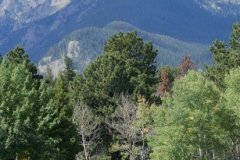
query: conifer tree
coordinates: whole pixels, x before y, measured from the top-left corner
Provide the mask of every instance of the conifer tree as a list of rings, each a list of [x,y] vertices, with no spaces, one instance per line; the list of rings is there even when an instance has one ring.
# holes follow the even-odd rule
[[[80,84],[79,98],[85,103],[96,111],[104,116],[113,112],[115,104],[114,103],[114,99],[119,96],[120,93],[126,93],[133,94],[136,99],[138,95],[143,95],[147,98],[149,98],[153,92],[152,86],[156,83],[155,73],[156,73],[155,57],[157,56],[157,50],[154,50],[151,42],[144,43],[143,38],[138,38],[136,32],[129,32],[124,35],[121,31],[120,33],[109,38],[108,43],[104,45],[104,50],[106,53],[98,57],[96,61],[90,64],[84,71],[83,75],[79,75],[76,79]]]
[[[50,67],[48,65],[46,69],[46,74],[45,74],[43,79],[44,79],[47,84],[52,88],[53,88],[55,81],[54,76]]]
[[[58,151],[54,146],[59,142],[58,138],[51,134],[53,127],[57,124],[58,120],[54,112],[52,103],[51,98],[51,93],[50,91],[43,82],[37,90],[36,87],[37,84],[25,64],[20,64],[16,66],[5,61],[0,64],[0,135],[0,159],[13,158],[17,153],[20,158],[25,158],[29,157],[32,159],[37,159],[41,160],[46,159],[55,159]]]
[[[33,78],[39,80],[43,77],[42,76],[36,73],[38,72],[37,67],[37,66],[30,61],[29,59],[29,55],[26,53],[25,52],[24,48],[20,46],[19,46],[17,47],[13,50],[11,50],[7,53],[6,60],[10,63],[14,65],[22,64],[24,63],[28,69],[30,73],[32,73]]]
[[[56,148],[59,148],[60,152],[58,159],[74,159],[76,154],[79,152],[78,138],[77,131],[75,124],[73,124],[72,120],[73,110],[73,106],[70,95],[69,91],[68,82],[65,78],[62,72],[59,72],[56,83],[55,84],[53,90],[54,98],[53,96],[54,109],[56,110],[59,120],[59,122],[54,129],[53,134],[58,136],[61,140],[59,144],[57,144]]]
[[[212,47],[211,45],[210,50],[213,54],[214,64],[209,66],[205,64],[206,71],[206,75],[210,80],[214,81],[217,86],[222,90],[225,90],[226,85],[224,81],[225,74],[229,73],[229,72],[232,68],[236,68],[240,66],[240,26],[238,23],[234,23],[233,26],[233,30],[230,36],[229,40],[229,44],[224,43],[217,40],[213,42]]]
[[[167,65],[168,66],[165,66],[161,67],[161,68],[158,72],[158,79],[160,82],[160,96],[164,96],[167,92],[171,94],[171,89],[175,80],[177,77],[180,71],[180,68],[176,67],[171,67]]]
[[[64,75],[66,80],[67,80],[68,83],[72,81],[73,81],[73,79],[76,74],[74,71],[74,68],[73,63],[71,58],[67,56],[65,56],[64,59],[65,68],[63,72]]]
[[[181,76],[186,75],[189,70],[194,70],[196,67],[191,59],[191,57],[189,56],[185,56],[182,60],[180,67],[180,74]]]

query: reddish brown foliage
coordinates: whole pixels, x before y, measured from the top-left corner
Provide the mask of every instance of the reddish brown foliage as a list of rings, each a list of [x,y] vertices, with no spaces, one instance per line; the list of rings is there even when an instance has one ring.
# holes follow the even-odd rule
[[[162,70],[161,75],[161,79],[160,92],[160,96],[164,96],[166,92],[170,92],[171,91],[170,87],[169,82],[168,72],[166,70]]]
[[[186,74],[187,74],[188,70],[194,70],[196,67],[191,59],[191,57],[189,56],[185,56],[182,60],[182,62],[180,68],[180,75],[182,76]]]

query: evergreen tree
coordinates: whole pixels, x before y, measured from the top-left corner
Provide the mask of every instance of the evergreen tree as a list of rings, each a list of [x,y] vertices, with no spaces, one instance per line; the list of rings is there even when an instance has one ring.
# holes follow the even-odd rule
[[[171,94],[172,93],[171,90],[172,86],[173,88],[173,84],[179,74],[180,70],[180,68],[176,67],[171,67],[167,65],[168,66],[164,66],[159,70],[158,71],[158,80],[160,83],[160,87],[159,94],[160,96],[164,96],[166,93],[167,92]]]
[[[0,55],[0,64],[2,62],[3,58],[1,54]]]
[[[219,42],[218,40],[214,41],[212,47],[211,45],[210,50],[213,54],[213,59],[215,60],[214,64],[210,66],[206,65],[205,64],[206,71],[206,75],[209,79],[214,81],[217,86],[222,90],[225,90],[225,85],[224,80],[225,74],[229,73],[229,71],[233,68],[239,67],[240,65],[240,33],[240,26],[238,23],[234,23],[233,26],[233,30],[230,36],[229,40],[229,44],[227,44],[223,42]]]
[[[73,124],[72,120],[73,110],[73,106],[70,95],[68,87],[68,82],[65,78],[62,72],[59,72],[56,83],[55,84],[53,90],[54,98],[53,96],[54,109],[56,110],[59,120],[59,122],[54,129],[53,134],[59,137],[61,140],[59,144],[57,144],[56,148],[59,148],[60,152],[58,159],[75,159],[75,155],[79,152],[79,144],[76,126]]]
[[[3,159],[15,157],[16,152],[20,158],[25,158],[29,157],[32,159],[37,159],[41,160],[46,159],[55,159],[58,151],[54,147],[59,141],[54,135],[50,135],[52,129],[58,121],[56,116],[54,112],[52,102],[50,97],[51,93],[44,83],[41,84],[38,90],[36,90],[36,81],[34,80],[25,63],[16,66],[3,61],[0,65],[0,137],[0,159]]]
[[[189,56],[185,56],[182,60],[180,67],[180,74],[181,76],[186,75],[189,70],[194,70],[196,67],[191,59],[191,57]]]
[[[47,65],[46,72],[43,79],[44,79],[47,84],[48,84],[52,89],[55,83],[54,76],[50,67],[48,66]]]
[[[18,48],[17,46],[14,50],[10,50],[7,54],[7,57],[6,58],[8,62],[14,65],[22,64],[24,63],[28,69],[30,73],[32,73],[33,78],[39,80],[43,77],[42,76],[36,73],[38,72],[37,67],[37,66],[32,63],[29,59],[29,55],[25,53],[25,51],[23,47],[18,46]]]
[[[157,83],[155,77],[156,67],[154,59],[157,55],[157,50],[154,50],[151,42],[145,43],[143,42],[143,38],[138,38],[136,32],[131,32],[124,34],[120,32],[118,35],[114,35],[108,39],[108,43],[104,45],[104,50],[106,53],[97,58],[97,60],[89,65],[84,71],[83,75],[78,76],[75,81],[80,82],[79,87],[79,98],[85,103],[99,113],[103,115],[111,114],[116,106],[114,100],[118,97],[120,93],[126,93],[133,94],[136,100],[138,95],[144,95],[148,99],[153,92],[152,86]]]
[[[67,56],[65,56],[64,59],[65,68],[63,72],[64,75],[66,80],[67,80],[68,83],[72,81],[73,81],[74,76],[76,75],[74,71],[74,68],[73,63],[71,58]]]

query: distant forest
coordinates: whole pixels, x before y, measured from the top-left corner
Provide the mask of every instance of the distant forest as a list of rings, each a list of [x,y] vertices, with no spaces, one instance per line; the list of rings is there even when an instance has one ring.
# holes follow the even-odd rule
[[[15,159],[23,160],[27,159],[42,160],[147,160],[192,159],[196,160],[211,159],[239,159],[240,135],[240,67],[240,24],[234,23],[228,44],[215,39],[210,47],[214,62],[204,66],[204,70],[198,69],[191,56],[184,56],[179,60],[180,66],[163,65],[157,70],[156,58],[159,52],[152,42],[145,42],[143,37],[139,37],[136,31],[113,34],[103,46],[103,54],[98,57],[79,73],[75,72],[73,59],[64,55],[64,70],[59,72],[55,79],[50,66],[44,75],[40,75],[36,65],[29,60],[29,56],[21,46],[9,51],[6,56],[0,58],[0,159],[6,160]]]

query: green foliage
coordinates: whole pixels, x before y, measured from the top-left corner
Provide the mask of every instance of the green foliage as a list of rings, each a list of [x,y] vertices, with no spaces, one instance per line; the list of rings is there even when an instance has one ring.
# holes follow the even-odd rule
[[[47,83],[49,87],[53,88],[53,87],[55,83],[55,81],[54,76],[50,67],[48,66],[47,65],[45,76],[44,74],[43,80]]]
[[[226,86],[225,85],[224,80],[225,74],[229,73],[229,71],[233,68],[240,66],[240,44],[239,46],[240,40],[240,26],[238,23],[234,23],[233,26],[233,30],[230,36],[229,41],[229,46],[227,49],[227,44],[223,42],[219,42],[218,40],[214,41],[213,44],[210,48],[210,50],[213,54],[213,59],[215,60],[214,65],[210,66],[205,65],[206,71],[206,75],[209,79],[214,81],[217,86],[222,90],[224,90]]]
[[[108,44],[105,45],[104,49],[106,52],[105,54],[97,58],[97,60],[89,65],[84,71],[84,74],[79,76],[75,79],[80,82],[80,92],[79,98],[89,106],[95,109],[101,113],[108,114],[113,112],[114,101],[117,96],[121,93],[126,93],[133,94],[136,99],[138,95],[145,95],[148,99],[152,93],[152,85],[156,83],[155,75],[156,69],[154,60],[157,54],[157,50],[153,50],[153,46],[152,43],[148,43],[144,44],[143,38],[137,38],[137,32],[130,32],[125,35],[121,32],[117,35],[114,35],[109,39]]]
[[[65,68],[63,72],[65,78],[68,83],[71,81],[73,81],[74,76],[76,75],[74,71],[74,68],[73,63],[71,58],[67,56],[65,56],[64,59]]]
[[[7,158],[15,157],[16,153],[18,153],[19,157],[31,157],[31,159],[55,159],[55,157],[58,149],[53,147],[60,141],[54,136],[49,134],[54,126],[56,126],[58,120],[55,114],[50,96],[51,92],[43,82],[37,91],[36,88],[37,84],[26,66],[26,62],[22,64],[16,66],[10,63],[10,64],[4,61],[0,64],[0,124],[0,140],[1,138],[0,147],[0,159]]]
[[[59,121],[59,122],[55,127],[52,134],[53,134],[60,138],[61,139],[60,143],[54,147],[59,148],[60,154],[59,152],[58,159],[74,159],[76,154],[79,152],[78,138],[76,126],[74,125],[72,121],[73,109],[73,104],[71,103],[71,99],[68,87],[68,82],[65,78],[62,72],[59,72],[56,83],[55,84],[53,90],[53,101],[54,109],[56,110]]]
[[[14,65],[25,64],[27,69],[28,69],[31,74],[32,72],[33,78],[37,79],[41,79],[42,77],[42,76],[37,74],[37,69],[36,65],[31,62],[30,62],[28,54],[26,54],[24,48],[19,46],[17,47],[13,50],[11,50],[7,53],[7,57],[6,58],[8,62]]]
[[[217,111],[216,107],[220,97],[220,93],[216,86],[213,83],[206,80],[202,72],[196,72],[190,71],[188,74],[175,82],[173,88],[173,97],[167,96],[163,99],[163,106],[155,108],[156,110],[154,118],[155,124],[155,131],[156,135],[150,138],[150,143],[153,147],[153,153],[151,154],[151,158],[156,159],[159,157],[163,157],[163,159],[207,159],[220,158],[220,153],[225,149],[222,149],[222,142],[220,128],[217,121],[215,121],[215,115]]]
[[[226,159],[237,159],[239,155],[240,140],[239,135],[240,137],[239,127],[240,129],[240,115],[239,117],[240,113],[239,107],[240,101],[239,97],[240,95],[239,85],[240,87],[240,68],[235,68],[237,69],[232,69],[229,74],[227,74],[225,78],[226,90],[222,97],[223,97],[219,103],[218,108],[219,108],[218,117],[217,121],[218,121],[226,135],[228,135],[224,137],[225,142],[225,146],[227,149],[224,153],[222,157]]]
[[[145,41],[152,41],[153,45],[161,52],[156,56],[157,67],[159,68],[164,65],[179,66],[180,62],[179,60],[183,57],[187,55],[191,56],[198,68],[203,68],[203,64],[209,64],[213,62],[209,55],[208,46],[196,43],[189,43],[178,40],[171,37],[162,35],[149,33],[139,29],[132,25],[125,22],[115,21],[108,24],[103,28],[93,28],[91,27],[77,30],[66,36],[58,43],[49,49],[43,57],[51,57],[51,61],[50,63],[58,59],[62,59],[66,55],[72,55],[74,65],[75,69],[81,72],[86,68],[89,63],[94,61],[97,57],[103,53],[103,46],[111,35],[116,34],[120,31],[124,33],[135,30],[137,31],[139,35],[143,36]],[[40,61],[40,65],[48,65],[50,62],[42,60]]]

